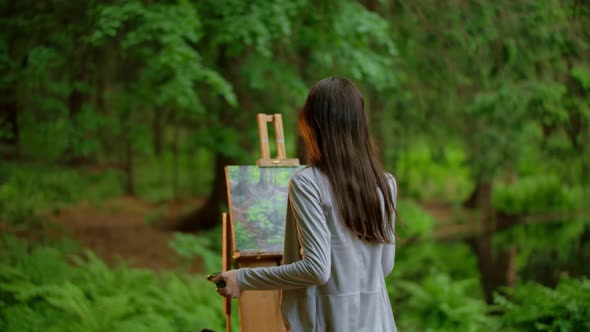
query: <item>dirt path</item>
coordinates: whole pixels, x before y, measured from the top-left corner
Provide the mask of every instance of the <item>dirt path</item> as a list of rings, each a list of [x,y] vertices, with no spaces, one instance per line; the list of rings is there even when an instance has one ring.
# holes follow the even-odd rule
[[[49,218],[64,228],[64,235],[74,238],[84,247],[90,249],[110,265],[116,265],[119,261],[123,260],[133,267],[146,268],[157,271],[162,270],[176,269],[182,266],[182,260],[169,245],[174,233],[164,227],[167,220],[172,220],[182,212],[186,212],[188,208],[197,208],[204,200],[196,200],[175,203],[153,204],[145,202],[133,197],[118,197],[109,200],[98,206],[82,203],[63,209],[60,213]],[[470,225],[455,224],[456,212],[450,206],[433,203],[421,203],[422,207],[431,214],[437,221],[436,238],[452,238],[455,233],[461,233],[463,228]],[[190,272],[202,272],[202,263],[197,260],[191,264]],[[154,220],[160,221],[153,225]]]
[[[99,207],[84,203],[66,208],[50,219],[63,227],[66,235],[78,240],[82,246],[90,249],[110,265],[114,265],[121,260],[126,261],[131,267],[146,268],[158,271],[177,268],[181,266],[181,259],[168,244],[174,233],[161,225],[153,224],[149,221],[160,220],[170,220],[189,206],[197,206],[202,202],[196,201],[178,203],[154,204],[147,203],[132,197],[118,197],[106,201]],[[201,272],[201,262],[194,262],[191,266],[191,272]]]

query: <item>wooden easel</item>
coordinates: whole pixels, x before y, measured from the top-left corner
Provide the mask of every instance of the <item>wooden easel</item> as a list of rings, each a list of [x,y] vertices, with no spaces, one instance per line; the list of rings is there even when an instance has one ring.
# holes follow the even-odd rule
[[[283,131],[282,116],[279,114],[270,115],[262,114],[258,114],[257,116],[261,154],[261,159],[257,160],[257,165],[262,167],[299,166],[299,158],[293,158],[287,159],[286,154],[285,143]],[[274,124],[277,155],[274,159],[270,157],[270,152],[267,123],[270,122]]]
[[[245,291],[239,299],[239,308],[241,332],[286,332],[280,312],[280,291]],[[283,131],[282,116],[278,114],[271,115],[263,114],[257,114],[261,157],[256,164],[260,167],[288,167],[299,166],[299,159],[286,157],[285,141]],[[235,240],[233,224],[227,213],[223,213],[222,220],[222,249],[223,271],[231,270],[232,266],[232,258],[235,262],[236,268],[251,267],[263,267],[280,265],[282,260],[282,254],[259,252],[240,253],[235,247]],[[267,126],[269,122],[273,122],[277,154],[276,158],[271,158]],[[226,317],[226,331],[231,332],[231,300],[224,298],[224,310]]]

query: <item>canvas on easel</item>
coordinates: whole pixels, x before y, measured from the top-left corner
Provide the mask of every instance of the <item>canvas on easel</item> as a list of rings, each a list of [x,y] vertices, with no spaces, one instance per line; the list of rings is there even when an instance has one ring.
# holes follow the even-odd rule
[[[257,114],[261,155],[256,166],[225,166],[228,197],[229,213],[223,215],[223,271],[232,269],[232,259],[236,268],[275,266],[281,264],[283,250],[284,230],[288,200],[288,183],[293,174],[300,168],[298,159],[286,157],[281,114],[271,115]],[[280,291],[245,291],[239,299],[240,325],[242,332],[275,332],[286,331],[280,313]],[[274,159],[270,157],[267,125],[268,121],[274,124],[277,155]],[[231,302],[226,299],[224,305],[227,323],[227,331],[230,331]]]
[[[287,205],[288,187],[289,180],[299,168],[295,167],[269,167],[247,166],[227,166],[226,171],[227,186],[231,197],[229,206],[234,227],[234,251],[238,251],[242,254],[251,253],[281,254],[283,250],[284,232]]]

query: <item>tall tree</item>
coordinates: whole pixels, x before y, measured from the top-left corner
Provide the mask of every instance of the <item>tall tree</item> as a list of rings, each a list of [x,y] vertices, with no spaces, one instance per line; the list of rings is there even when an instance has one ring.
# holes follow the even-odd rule
[[[224,3],[202,2],[198,10],[205,19],[204,26],[211,33],[203,41],[202,48],[214,51],[208,58],[216,60],[212,65],[232,83],[239,103],[238,108],[230,108],[219,102],[211,103],[212,109],[218,108],[218,117],[212,116],[208,118],[210,128],[227,135],[210,147],[215,151],[214,181],[208,200],[201,210],[193,212],[181,220],[179,229],[188,230],[215,225],[219,219],[221,207],[226,203],[224,166],[232,162],[254,163],[254,159],[248,160],[244,156],[251,156],[256,143],[255,114],[261,112],[271,113],[284,112],[286,124],[294,124],[296,110],[302,105],[305,94],[311,83],[329,75],[338,75],[351,77],[362,85],[383,89],[389,88],[395,83],[390,65],[396,50],[388,32],[387,22],[355,1],[323,1],[317,2],[276,0],[272,1],[229,1]],[[229,145],[239,149],[226,149]]]
[[[386,101],[400,111],[396,119],[407,120],[403,124],[415,128],[408,131],[429,141],[433,149],[449,144],[460,145],[465,152],[473,184],[472,194],[465,199],[464,206],[478,210],[482,233],[469,241],[478,257],[486,299],[491,303],[493,291],[499,286],[511,283],[514,247],[498,248],[491,242],[501,223],[505,228],[513,219],[501,221],[492,201],[495,182],[509,174],[513,177],[523,173],[521,165],[536,160],[540,172],[555,173],[555,167],[569,166],[558,171],[565,184],[574,185],[585,178],[583,170],[588,167],[587,148],[575,143],[589,135],[588,90],[582,87],[589,68],[582,62],[588,55],[588,31],[581,22],[588,17],[588,7],[573,1],[498,1],[493,3],[475,0],[469,1],[405,2],[393,1],[383,9],[391,20],[402,60],[399,70],[404,80],[399,86],[407,91],[397,91],[398,99]],[[406,116],[409,109],[415,114]]]

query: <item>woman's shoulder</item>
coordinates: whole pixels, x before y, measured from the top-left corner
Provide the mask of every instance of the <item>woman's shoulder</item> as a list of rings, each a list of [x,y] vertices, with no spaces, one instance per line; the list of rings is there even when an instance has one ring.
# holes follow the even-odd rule
[[[295,172],[291,178],[291,181],[302,182],[300,181],[307,182],[314,182],[318,183],[327,180],[326,176],[316,167],[310,166],[305,166]],[[388,172],[385,172],[385,176],[388,182],[397,190],[397,181],[394,175]]]
[[[398,189],[397,181],[394,175],[388,172],[385,172],[385,174],[386,178],[392,189],[392,193],[394,197],[397,197],[397,193]]]
[[[317,167],[309,166],[305,166],[294,173],[291,179],[293,181],[312,181],[312,182],[316,181],[322,177],[322,174]]]
[[[391,181],[395,182],[396,180],[394,175],[386,171],[385,174],[386,178],[390,181]]]
[[[308,166],[296,171],[293,175],[290,180],[290,186],[304,187],[309,188],[319,192],[322,187],[322,183],[326,180],[322,174],[317,167],[309,166]]]

